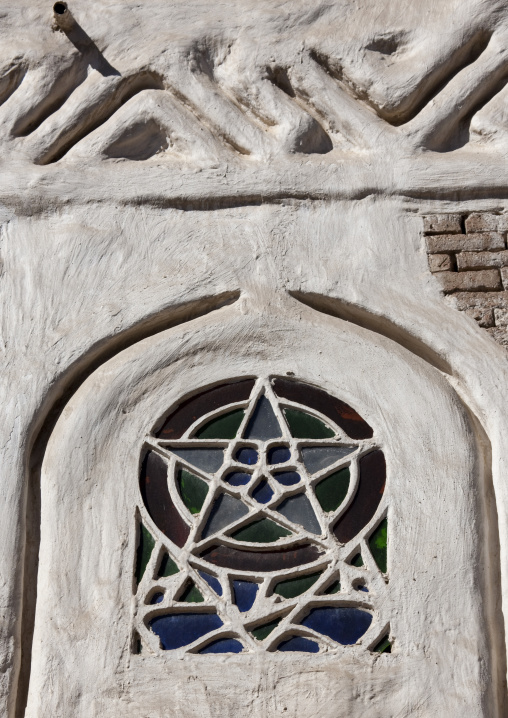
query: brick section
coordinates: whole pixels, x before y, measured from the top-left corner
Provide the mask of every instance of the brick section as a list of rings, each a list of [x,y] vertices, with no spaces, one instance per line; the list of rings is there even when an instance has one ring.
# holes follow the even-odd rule
[[[498,231],[499,221],[499,215],[484,213],[474,213],[469,215],[465,221],[465,225],[466,233],[472,233],[488,231]]]
[[[500,273],[496,268],[491,270],[486,270],[466,272],[443,272],[435,273],[440,282],[445,293],[451,293],[459,290],[464,291],[501,290],[502,288]]]
[[[432,273],[433,272],[449,271],[453,270],[453,258],[448,254],[430,254],[428,258],[429,260],[429,265]]]
[[[477,269],[495,268],[508,267],[508,250],[494,252],[459,252],[456,257],[457,265],[458,272]],[[432,271],[436,271],[432,267],[431,257],[440,257],[444,255],[429,255],[429,265]]]
[[[468,315],[496,341],[508,349],[508,252],[506,241],[508,226],[508,213],[502,214],[477,212],[465,213],[424,216],[424,230],[427,248],[429,267],[447,295],[455,299],[457,308]]]
[[[424,217],[424,232],[427,234],[443,234],[462,233],[462,218],[460,215],[450,214],[443,214],[441,215],[428,215]]]
[[[504,249],[505,245],[504,234],[496,232],[486,232],[466,235],[450,234],[436,235],[427,237],[427,249],[428,253],[456,252],[467,251],[497,250]]]

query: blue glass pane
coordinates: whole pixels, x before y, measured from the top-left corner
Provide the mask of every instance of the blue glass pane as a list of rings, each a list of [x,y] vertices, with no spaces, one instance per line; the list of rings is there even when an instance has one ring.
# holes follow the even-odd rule
[[[241,463],[248,465],[253,465],[257,463],[258,459],[258,453],[255,449],[247,447],[243,447],[237,451],[236,456],[236,460]]]
[[[272,465],[284,463],[290,460],[291,456],[290,448],[283,446],[278,447],[273,447],[269,450],[268,455],[268,463]]]
[[[359,584],[355,586],[355,587],[357,591],[368,592],[368,588],[363,584]]]
[[[198,653],[203,654],[232,653],[241,653],[243,649],[242,644],[238,640],[231,638],[227,638],[225,639],[220,639],[209,644]]]
[[[255,408],[248,425],[243,438],[261,440],[265,441],[274,438],[282,437],[282,432],[277,418],[269,401],[265,396],[261,396]]]
[[[302,460],[308,472],[313,474],[333,464],[342,458],[355,451],[357,447],[329,446],[323,447],[306,447],[301,449]]]
[[[281,484],[286,486],[290,486],[299,483],[300,479],[300,475],[298,473],[291,471],[286,472],[278,472],[272,474],[277,481]]]
[[[252,493],[253,498],[260,503],[265,504],[270,501],[274,494],[272,489],[266,480],[262,480],[255,488]]]
[[[304,493],[290,497],[277,507],[278,512],[293,522],[299,524],[312,533],[317,534],[321,534],[322,530],[310,502]]]
[[[157,604],[163,601],[164,597],[164,593],[160,592],[158,592],[153,595],[151,600],[150,601],[151,604]]]
[[[245,612],[250,610],[254,604],[259,587],[257,583],[239,580],[234,580],[233,583],[234,601],[240,612]]]
[[[365,611],[356,608],[348,607],[323,607],[313,608],[301,624],[331,638],[333,640],[344,645],[351,645],[356,643],[365,633],[370,626],[372,621],[372,615]]]
[[[252,477],[251,474],[246,473],[242,472],[231,472],[225,477],[225,481],[232,486],[238,486],[245,485],[249,482]]]
[[[159,637],[163,650],[173,650],[190,644],[202,636],[223,626],[223,623],[217,614],[194,613],[181,613],[158,616],[153,619],[149,622],[149,626],[154,633]]]
[[[222,466],[224,455],[224,450],[219,448],[185,448],[167,447],[175,454],[197,468],[207,472],[213,474]]]
[[[227,526],[248,513],[249,510],[243,502],[227,494],[221,494],[215,501],[204,530],[201,537],[205,538]]]
[[[217,578],[201,570],[197,571],[201,577],[207,582],[217,595],[222,596],[223,592],[221,584]]]
[[[318,653],[319,651],[319,646],[316,642],[300,636],[294,636],[288,640],[281,642],[277,648],[278,651],[288,651],[299,652]]]

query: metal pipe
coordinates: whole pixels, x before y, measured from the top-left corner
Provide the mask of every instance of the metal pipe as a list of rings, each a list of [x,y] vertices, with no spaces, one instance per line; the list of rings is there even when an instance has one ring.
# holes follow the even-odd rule
[[[64,31],[69,31],[73,26],[75,22],[74,18],[72,14],[68,8],[67,3],[59,1],[54,4],[53,9],[53,14],[55,23],[58,28]]]

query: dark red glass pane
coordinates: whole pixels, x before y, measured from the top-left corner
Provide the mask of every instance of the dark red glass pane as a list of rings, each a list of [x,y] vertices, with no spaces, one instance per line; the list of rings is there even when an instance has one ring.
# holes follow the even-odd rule
[[[359,483],[354,499],[346,511],[339,519],[334,528],[334,534],[340,542],[345,543],[357,535],[373,517],[378,507],[384,492],[386,477],[386,464],[382,450],[375,450],[361,458],[359,462]]]
[[[158,528],[175,544],[179,547],[183,547],[188,537],[190,529],[181,516],[174,504],[169,493],[167,482],[167,474],[168,468],[166,462],[157,453],[149,451],[143,461],[140,477],[140,488],[144,503],[152,519]]]
[[[242,550],[222,545],[214,545],[200,554],[203,559],[215,565],[237,570],[263,572],[286,569],[313,562],[323,554],[315,545],[307,544],[291,548],[267,551],[255,551]]]
[[[179,439],[192,424],[200,417],[209,412],[229,404],[247,400],[250,395],[255,382],[254,378],[223,384],[204,391],[183,402],[172,412],[156,435],[159,438],[166,440]]]
[[[343,429],[350,438],[357,439],[366,439],[373,437],[373,430],[357,412],[345,403],[331,396],[327,392],[304,383],[276,377],[272,382],[274,390],[278,397],[305,405],[325,415]]]

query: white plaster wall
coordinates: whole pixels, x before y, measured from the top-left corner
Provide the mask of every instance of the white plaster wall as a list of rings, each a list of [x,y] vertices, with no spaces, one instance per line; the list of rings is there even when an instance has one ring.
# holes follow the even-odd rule
[[[249,313],[250,303],[291,292],[313,306],[376,332],[381,347],[384,334],[444,372],[436,407],[450,384],[479,423],[476,429],[486,459],[483,514],[475,528],[484,546],[490,591],[469,585],[473,597],[480,596],[485,634],[497,636],[485,649],[485,673],[471,684],[469,709],[474,716],[503,714],[504,628],[500,607],[507,611],[506,366],[506,354],[469,319],[445,303],[426,263],[419,214],[438,211],[506,210],[506,128],[503,123],[505,60],[506,2],[372,2],[360,5],[345,0],[309,7],[301,2],[225,4],[83,2],[71,10],[96,47],[78,48],[65,33],[52,31],[51,5],[32,0],[2,7],[0,81],[1,327],[3,420],[0,424],[2,512],[0,524],[0,695],[5,716],[23,715],[30,666],[40,694],[32,688],[30,710],[35,716],[43,710],[42,681],[49,712],[116,715],[122,710],[118,703],[86,704],[75,695],[58,693],[72,667],[64,654],[54,666],[56,693],[46,690],[52,680],[38,643],[33,648],[40,661],[31,665],[31,612],[36,586],[38,468],[56,417],[50,411],[60,397],[73,393],[90,370],[123,347],[235,300],[251,320],[250,333],[266,331],[266,313]],[[107,150],[140,119],[156,119],[171,143],[148,160],[108,159]],[[117,75],[104,75],[104,59],[125,78],[148,71],[156,88],[140,92],[113,113]],[[310,115],[323,126],[334,147],[326,154],[298,151],[300,140],[312,138]],[[265,78],[266,67],[287,67],[298,98],[294,101]],[[325,320],[296,302],[274,300],[279,316],[295,321],[300,312],[318,325]],[[45,152],[63,145],[71,137],[74,145],[60,161],[38,165]],[[104,121],[81,138],[81,130],[98,106]],[[473,117],[468,139],[457,130],[462,108]],[[487,680],[499,688],[497,707],[483,696]],[[54,587],[43,583],[38,598],[47,611]],[[477,673],[464,649],[464,679]],[[224,329],[203,317],[204,326],[217,326],[215,341],[222,346]],[[313,64],[316,53],[327,58],[329,72]],[[212,58],[212,75],[198,69],[205,56]],[[302,684],[315,690],[314,674],[303,672]],[[134,707],[142,694],[125,692]],[[145,134],[133,146],[145,146],[151,138]],[[430,95],[444,82],[443,90],[430,102]],[[41,124],[27,134],[31,120]]]

